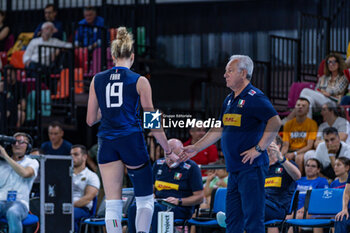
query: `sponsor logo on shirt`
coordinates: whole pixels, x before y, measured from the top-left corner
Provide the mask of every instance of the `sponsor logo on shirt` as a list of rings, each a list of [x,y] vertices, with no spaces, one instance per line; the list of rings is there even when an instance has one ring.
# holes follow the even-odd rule
[[[159,191],[164,190],[179,190],[179,185],[177,184],[175,184],[167,182],[156,180],[155,184],[155,188]]]
[[[240,127],[241,125],[241,116],[243,115],[239,114],[224,114],[223,119],[224,126],[236,126]]]
[[[163,159],[161,160],[157,160],[157,165],[161,165],[165,163],[165,160]]]
[[[183,169],[184,168],[188,170],[191,168],[191,165],[186,163],[183,165]]]
[[[265,181],[265,188],[268,187],[281,187],[282,183],[282,177],[269,177],[271,178],[266,178]]]

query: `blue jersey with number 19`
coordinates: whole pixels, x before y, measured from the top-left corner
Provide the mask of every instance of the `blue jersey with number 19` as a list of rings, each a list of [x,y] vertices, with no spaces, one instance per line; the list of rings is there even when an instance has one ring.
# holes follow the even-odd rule
[[[132,133],[142,131],[139,115],[139,108],[140,96],[138,95],[136,85],[140,75],[131,71],[125,67],[112,67],[114,68],[96,74],[94,83],[95,91],[100,109],[102,114],[101,123],[97,136],[102,139],[112,140],[122,136],[128,135]]]

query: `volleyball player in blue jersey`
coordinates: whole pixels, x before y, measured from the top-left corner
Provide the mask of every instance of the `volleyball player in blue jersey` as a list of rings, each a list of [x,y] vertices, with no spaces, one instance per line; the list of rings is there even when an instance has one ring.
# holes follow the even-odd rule
[[[133,184],[135,193],[137,210],[135,223],[137,232],[149,232],[154,207],[152,173],[149,157],[143,136],[140,119],[139,118],[139,103],[145,111],[153,111],[152,94],[150,84],[146,78],[130,70],[134,60],[134,52],[132,35],[128,33],[125,27],[119,27],[117,33],[117,39],[112,42],[111,52],[116,66],[100,73],[96,74],[91,83],[90,88],[87,115],[87,124],[91,126],[100,121],[101,122],[98,134],[98,160],[106,195],[106,212],[105,216],[107,232],[112,233],[116,232],[121,233],[122,229],[121,223],[123,203],[121,199],[121,193],[123,177],[124,165],[127,167],[129,176]],[[172,151],[169,146],[164,132],[161,128],[160,130],[154,130],[153,134],[164,150],[166,155],[170,157],[173,162],[179,158]]]

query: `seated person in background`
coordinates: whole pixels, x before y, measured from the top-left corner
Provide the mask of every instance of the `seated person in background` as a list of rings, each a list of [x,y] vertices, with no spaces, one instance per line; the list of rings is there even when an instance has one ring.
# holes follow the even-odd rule
[[[104,26],[104,20],[102,17],[98,16],[97,15],[96,9],[93,7],[85,7],[84,10],[84,19],[81,20],[78,24],[83,26],[79,26],[78,26],[75,37],[75,42],[74,42],[76,47],[88,47],[90,51],[94,48],[98,47],[101,40],[101,29],[92,28],[94,27],[92,26],[102,27]],[[87,26],[91,26],[92,27],[86,27]]]
[[[52,36],[57,30],[52,22],[46,22],[42,24],[41,31],[41,37],[35,38],[31,40],[23,56],[23,62],[26,68],[31,70],[35,70],[42,66],[48,66],[53,63],[55,59],[58,54],[57,50],[53,50],[48,48],[43,48],[41,52],[41,64],[39,64],[39,45],[46,46],[54,46],[66,48],[71,48],[72,44],[60,40],[56,38],[52,38]]]
[[[5,44],[7,39],[10,34],[10,29],[8,25],[6,24],[5,23],[6,14],[5,11],[0,10],[0,51],[5,51]]]
[[[265,222],[274,219],[284,219],[289,209],[292,198],[295,188],[295,181],[301,178],[301,174],[295,163],[293,161],[289,161],[282,155],[280,151],[282,146],[282,140],[278,135],[270,145],[267,150],[269,158],[269,169],[265,181],[265,193],[266,197],[265,202]],[[227,217],[222,213],[219,212],[217,216],[218,222],[220,226],[225,227],[224,219]],[[268,233],[279,232],[278,228],[268,228]]]
[[[45,142],[41,145],[41,150],[47,155],[70,155],[70,151],[72,146],[72,144],[64,139],[63,140],[64,132],[60,122],[54,121],[49,123],[48,130],[49,141]]]
[[[12,156],[10,157],[2,146],[0,146],[0,158],[4,159],[0,161],[0,218],[4,217],[7,219],[9,227],[9,233],[14,233],[23,232],[22,220],[23,220],[27,217],[29,210],[29,197],[33,182],[38,172],[39,164],[37,161],[26,156],[29,152],[29,147],[31,147],[32,139],[26,133],[18,132],[14,134],[17,143],[12,145]]]
[[[7,110],[6,115],[7,121],[7,125],[11,127],[20,127],[25,122],[26,114],[26,100],[27,96],[25,84],[24,86],[23,83],[17,81],[16,74],[16,69],[14,69],[12,65],[9,64],[4,67],[6,74],[6,90],[5,89],[5,85],[4,81],[0,81],[0,94],[2,94],[6,91],[7,93],[6,98],[6,106]]]
[[[312,151],[307,152],[304,157],[305,161],[311,158],[316,158],[322,165],[323,169],[321,169],[321,173],[325,176],[331,179],[335,178],[334,170],[335,160],[340,157],[346,157],[350,159],[350,145],[349,145],[342,141],[340,139],[337,129],[329,127],[323,130],[323,137],[325,141],[319,144],[316,150],[316,152]]]
[[[337,113],[337,107],[335,103],[330,101],[329,101],[322,106],[321,115],[323,116],[323,120],[324,122],[320,125],[318,129],[317,138],[314,144],[314,148],[317,148],[318,144],[324,141],[323,136],[323,131],[325,128],[332,127],[336,128],[338,130],[339,136],[341,141],[346,142],[346,140],[348,136],[349,126],[349,122],[344,118],[338,116]]]
[[[174,212],[174,219],[190,219],[194,210],[194,206],[200,204],[203,200],[203,186],[200,171],[196,163],[190,160],[180,163],[176,168],[171,168],[172,163],[169,158],[165,158],[156,161],[153,166],[153,176],[155,192],[155,197],[158,199],[162,199],[177,206],[170,211]],[[136,220],[136,205],[134,204],[129,207],[128,214],[128,229],[130,233],[136,233],[135,225],[135,221],[142,221],[142,219]],[[167,211],[167,206],[155,202],[154,207],[154,211],[152,221],[152,231],[149,232],[157,233],[158,215],[158,211]],[[178,155],[182,153],[180,148],[182,145],[181,141],[174,139],[170,139],[168,142],[172,150]]]
[[[228,173],[225,168],[223,169],[216,169],[211,172],[208,174],[204,188],[204,192],[205,200],[206,201],[201,204],[201,208],[209,208],[210,206],[211,195],[214,188],[215,189],[221,187],[227,187],[228,175]],[[217,162],[212,165],[225,165],[224,161]]]
[[[198,153],[193,157],[191,159],[199,165],[207,165],[209,164],[217,161],[219,157],[218,156],[218,152],[216,146],[213,144],[205,149]],[[183,143],[184,146],[193,145],[201,139],[206,133],[206,129],[204,128],[194,127],[196,128],[191,128],[189,131],[190,137],[187,141]],[[207,171],[203,170],[201,172],[203,177]]]
[[[87,153],[85,146],[81,145],[73,145],[71,149],[71,154],[73,158],[74,169],[73,180],[73,196],[74,212],[75,228],[75,232],[79,232],[78,225],[82,217],[90,217],[90,211],[93,205],[93,198],[97,197],[98,191],[100,187],[100,182],[97,174],[93,172],[86,167]]]
[[[63,38],[63,31],[62,22],[58,20],[56,20],[57,12],[57,10],[54,4],[47,4],[44,9],[44,13],[45,21],[40,23],[35,30],[34,34],[34,38],[41,36],[41,31],[43,23],[48,22],[52,22],[57,30],[52,36],[53,37],[62,40]]]
[[[342,157],[340,157],[335,160],[335,163],[334,170],[336,177],[336,179],[330,184],[330,188],[337,188],[344,189],[348,178],[348,174],[350,169],[350,161],[348,158]]]
[[[299,98],[296,103],[295,109],[296,111],[296,116],[285,124],[283,130],[283,142],[282,153],[287,159],[291,160],[295,159],[295,161],[299,168],[302,174],[304,169],[304,153],[312,149],[314,142],[316,138],[317,130],[317,123],[313,120],[307,117],[307,113],[309,108],[309,102],[307,99]]]
[[[349,175],[347,180],[343,196],[342,205],[342,211],[337,214],[335,218],[335,220],[336,220],[334,225],[335,231],[337,233],[348,233],[350,229],[349,207],[350,194],[350,177]]]
[[[319,176],[321,168],[321,164],[317,159],[311,158],[306,161],[305,171],[306,175],[306,176],[296,181],[297,186],[295,190],[299,190],[298,210],[296,216],[297,219],[302,219],[304,214],[304,206],[306,194],[307,190],[313,189],[317,189],[328,188],[328,181],[324,178]],[[286,216],[286,219],[291,219],[293,215],[293,214]],[[292,228],[290,228],[289,232],[292,232]],[[319,232],[319,229],[315,230]]]
[[[308,117],[312,119],[312,112],[313,108],[321,108],[323,104],[324,104],[330,100],[332,100],[336,102],[340,102],[341,97],[343,96],[348,86],[349,82],[343,72],[346,67],[344,60],[340,54],[334,53],[330,53],[326,58],[326,64],[324,68],[324,75],[318,79],[315,90],[304,88],[300,94],[300,98],[304,98],[308,100],[310,104],[309,108]],[[295,108],[287,118],[288,120],[292,119],[297,114]]]
[[[265,181],[265,193],[266,197],[265,204],[265,222],[274,219],[285,219],[286,215],[288,212],[294,191],[295,191],[296,182],[295,181],[301,178],[301,174],[297,166],[293,161],[289,161],[284,157],[280,151],[283,143],[281,138],[278,135],[268,148],[267,150],[269,158],[269,169]],[[269,228],[267,232],[279,232],[277,228]]]

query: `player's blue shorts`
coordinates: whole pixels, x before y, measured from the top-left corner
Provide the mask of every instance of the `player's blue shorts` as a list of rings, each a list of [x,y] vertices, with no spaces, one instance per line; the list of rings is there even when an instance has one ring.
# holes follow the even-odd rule
[[[149,156],[147,150],[145,141],[142,132],[137,132],[126,136],[118,138],[114,140],[107,140],[99,138],[98,141],[98,163],[103,164],[120,160],[125,164],[131,166],[136,166],[141,165],[149,161]]]

